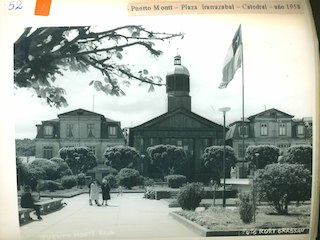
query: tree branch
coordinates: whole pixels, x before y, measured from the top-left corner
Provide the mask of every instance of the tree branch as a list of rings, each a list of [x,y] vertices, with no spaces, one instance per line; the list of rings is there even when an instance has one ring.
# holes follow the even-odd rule
[[[153,54],[157,56],[161,55],[162,52],[158,50],[153,49],[148,43],[141,41],[137,41],[139,42],[135,42],[122,45],[115,46],[108,48],[98,49],[89,51],[85,51],[72,54],[68,54],[57,56],[57,58],[62,58],[75,57],[80,56],[87,55],[100,52],[108,52],[113,50],[117,50],[125,48],[136,45],[141,45],[145,47]]]

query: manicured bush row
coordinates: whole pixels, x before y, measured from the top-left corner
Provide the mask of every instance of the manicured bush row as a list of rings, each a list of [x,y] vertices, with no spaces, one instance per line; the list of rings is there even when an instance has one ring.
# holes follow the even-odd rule
[[[172,188],[177,188],[181,187],[185,182],[186,184],[186,177],[182,175],[167,175],[169,176],[165,176],[167,177],[165,178],[168,183],[168,186]]]

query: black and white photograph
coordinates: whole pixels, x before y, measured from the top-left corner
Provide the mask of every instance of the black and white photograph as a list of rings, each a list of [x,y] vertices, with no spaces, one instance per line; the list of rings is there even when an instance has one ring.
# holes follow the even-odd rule
[[[234,14],[216,12],[220,8],[226,10],[236,8],[232,3],[205,1],[194,3],[182,2],[171,5],[143,4],[80,3],[74,12],[70,4],[64,8],[62,3],[50,6],[53,15],[41,22],[42,17],[15,24],[11,34],[12,67],[10,75],[13,79],[11,109],[14,144],[14,159],[2,159],[12,162],[11,176],[15,208],[11,214],[15,216],[20,239],[195,239],[234,237],[239,239],[266,237],[282,239],[307,239],[315,234],[314,222],[317,218],[317,172],[318,164],[315,160],[316,84],[316,53],[313,24],[306,1],[269,4],[246,1],[240,5],[242,9],[253,11]],[[282,13],[277,12],[277,7],[288,9]],[[151,14],[161,9],[165,14]],[[171,9],[180,9],[170,15]],[[60,19],[68,14],[70,18]]]

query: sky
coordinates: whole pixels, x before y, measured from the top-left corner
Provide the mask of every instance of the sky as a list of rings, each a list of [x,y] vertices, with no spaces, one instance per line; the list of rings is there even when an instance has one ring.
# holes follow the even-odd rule
[[[314,111],[314,92],[315,80],[313,56],[314,48],[311,42],[310,28],[304,14],[281,15],[273,14],[240,14],[231,16],[227,14],[203,15],[186,15],[142,17],[128,17],[121,8],[113,17],[112,23],[95,20],[75,19],[55,22],[62,26],[74,25],[76,20],[79,25],[97,25],[101,28],[107,29],[126,24],[138,24],[155,31],[173,33],[182,32],[186,34],[184,38],[159,43],[155,46],[163,51],[163,55],[157,59],[152,58],[144,49],[133,48],[127,52],[124,59],[128,64],[134,64],[134,68],[147,68],[153,75],[158,75],[165,80],[166,73],[173,65],[174,56],[179,53],[182,59],[182,65],[189,69],[190,76],[190,94],[192,98],[192,111],[201,116],[219,124],[223,125],[223,116],[218,108],[225,107],[231,108],[226,117],[227,125],[242,118],[242,69],[243,67],[244,97],[244,116],[248,117],[270,108],[274,108],[299,118],[312,116]],[[15,89],[13,98],[14,104],[15,138],[34,138],[36,134],[36,125],[42,121],[57,118],[58,114],[81,108],[102,114],[106,117],[121,122],[121,127],[134,127],[162,114],[167,111],[167,96],[164,87],[155,87],[155,92],[148,93],[148,87],[139,87],[138,82],[134,83],[128,88],[123,87],[127,95],[122,97],[108,96],[101,92],[96,91],[88,85],[91,80],[102,78],[100,74],[93,70],[85,74],[72,72],[65,72],[64,76],[58,78],[57,84],[66,89],[69,106],[65,108],[56,109],[45,104],[28,89]],[[227,50],[240,23],[242,27],[243,49],[244,53],[243,66],[237,72],[235,76],[226,89],[218,89],[222,76],[222,69]],[[15,33],[18,37],[23,29],[21,24]],[[44,21],[44,25],[51,24]]]

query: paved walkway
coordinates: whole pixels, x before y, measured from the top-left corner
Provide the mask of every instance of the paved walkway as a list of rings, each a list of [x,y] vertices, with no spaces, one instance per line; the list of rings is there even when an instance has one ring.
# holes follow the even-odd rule
[[[89,206],[88,201],[88,195],[84,194],[68,199],[63,199],[68,205],[58,211],[43,216],[43,221],[34,221],[20,227],[20,231],[21,239],[44,239],[48,240],[61,239],[115,239],[128,238],[126,239],[175,238],[198,237],[197,234],[172,218],[168,213],[177,209],[169,208],[164,202],[156,200],[150,200],[142,198],[143,194],[139,193],[124,193],[122,197],[115,194],[111,194],[111,199],[108,207]]]

